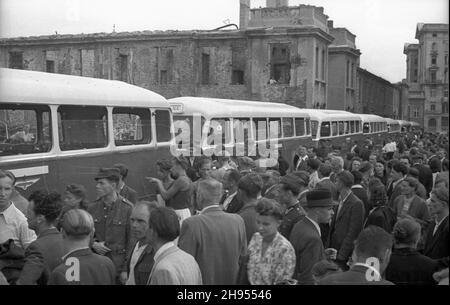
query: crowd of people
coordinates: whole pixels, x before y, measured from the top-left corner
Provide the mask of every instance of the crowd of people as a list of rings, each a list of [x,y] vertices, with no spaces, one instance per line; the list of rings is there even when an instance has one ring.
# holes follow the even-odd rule
[[[146,177],[156,200],[143,200],[125,181],[129,173],[126,165],[119,164],[100,169],[95,178],[97,197],[90,202],[84,185],[69,184],[62,194],[40,190],[33,192],[27,200],[14,190],[15,178],[11,172],[0,170],[0,283],[22,285],[33,284],[46,285],[96,284],[101,285],[300,285],[370,284],[425,285],[448,284],[449,244],[449,178],[448,135],[413,133],[395,139],[390,137],[383,145],[375,145],[368,139],[361,143],[350,143],[347,150],[341,147],[329,147],[328,151],[300,146],[290,160],[280,155],[274,162],[243,157],[195,158],[193,162],[181,156],[158,161],[156,177]]]

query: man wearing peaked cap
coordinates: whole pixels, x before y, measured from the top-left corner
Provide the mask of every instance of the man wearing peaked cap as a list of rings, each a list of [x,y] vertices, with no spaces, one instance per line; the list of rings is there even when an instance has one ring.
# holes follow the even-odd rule
[[[300,203],[298,199],[301,192],[306,188],[306,184],[304,180],[297,176],[293,174],[289,174],[282,177],[280,181],[279,202],[285,207],[285,212],[281,223],[279,229],[280,234],[287,238],[290,236],[293,226],[306,214]]]
[[[118,191],[120,195],[128,200],[132,203],[134,204],[137,202],[138,196],[137,192],[132,188],[125,183],[125,179],[127,178],[128,174],[128,168],[123,164],[116,164],[112,167],[119,169],[120,178],[118,186]]]
[[[101,168],[95,177],[96,183],[97,200],[88,208],[88,212],[93,216],[95,227],[95,233],[94,242],[92,246],[93,250],[98,254],[109,257],[113,262],[116,268],[117,273],[116,278],[117,283],[124,284],[127,279],[127,254],[131,245],[130,220],[133,205],[126,199],[120,196],[117,191],[120,178],[120,170],[116,168]]]
[[[320,223],[328,223],[334,214],[333,208],[335,204],[332,200],[332,196],[330,191],[326,189],[317,189],[308,192],[306,196],[307,200],[306,209],[306,216],[299,221],[295,225],[290,236],[290,241],[294,248],[296,253],[297,260],[294,274],[294,278],[301,284],[314,284],[312,273],[312,267],[318,262],[325,259],[335,259],[336,249],[324,249],[323,243],[321,237]]]

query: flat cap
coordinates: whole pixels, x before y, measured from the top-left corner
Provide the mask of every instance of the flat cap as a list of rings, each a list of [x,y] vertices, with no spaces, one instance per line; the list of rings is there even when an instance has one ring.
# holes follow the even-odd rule
[[[333,202],[332,197],[330,190],[326,189],[316,189],[309,191],[306,195],[306,201],[307,199],[306,208],[324,207],[328,207],[336,205],[337,204]]]
[[[94,179],[96,180],[103,179],[108,179],[119,180],[120,178],[120,170],[116,168],[100,168],[98,173]]]
[[[238,163],[239,167],[254,168],[256,167],[255,161],[249,157],[242,157],[238,158]]]
[[[372,166],[370,162],[366,161],[365,161],[361,163],[359,170],[359,172],[363,173],[368,172],[371,168],[372,170]]]

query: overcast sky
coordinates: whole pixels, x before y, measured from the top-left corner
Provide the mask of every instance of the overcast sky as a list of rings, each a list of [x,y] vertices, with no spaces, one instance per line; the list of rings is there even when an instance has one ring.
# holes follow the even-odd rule
[[[104,32],[111,32],[115,23],[116,31],[171,30],[212,29],[224,25],[224,21],[239,24],[239,0],[96,0],[0,0],[0,37],[10,37],[40,35],[63,34],[70,34]],[[323,6],[325,12],[334,22],[334,27],[345,27],[355,34],[357,46],[361,51],[361,67],[383,77],[392,82],[396,82],[405,77],[406,66],[403,48],[405,42],[416,42],[414,37],[417,23],[448,23],[448,0],[290,0],[290,5],[306,4]],[[252,0],[252,7],[265,6],[265,0]]]

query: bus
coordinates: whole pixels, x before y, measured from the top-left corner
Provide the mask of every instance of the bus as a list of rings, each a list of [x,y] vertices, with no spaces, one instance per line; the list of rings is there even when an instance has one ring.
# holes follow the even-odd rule
[[[363,126],[363,134],[366,136],[370,135],[372,140],[373,144],[383,145],[383,141],[384,142],[388,136],[388,127],[386,118],[381,117],[376,115],[368,114],[358,114],[361,118]]]
[[[385,118],[386,121],[389,134],[396,135],[400,134],[401,130],[400,125],[398,121],[390,118]]]
[[[259,150],[260,146],[271,148],[269,141],[273,141],[282,146],[281,152],[287,160],[291,160],[297,147],[301,144],[310,145],[311,141],[310,117],[306,111],[286,104],[239,100],[222,99],[203,97],[179,97],[168,100],[172,108],[174,124],[175,137],[179,137],[183,130],[187,129],[195,131],[190,134],[190,139],[186,138],[184,142],[185,146],[181,148],[181,143],[177,140],[180,150],[189,155],[203,154],[206,148],[210,148],[212,143],[207,143],[205,137],[201,143],[193,138],[193,134],[198,134],[201,129],[203,135],[211,136],[215,132],[219,131],[222,136],[221,144],[215,141],[213,146],[217,150],[217,143],[223,148],[215,151],[222,155],[237,156],[259,157],[264,154]],[[256,151],[249,149],[252,141],[257,145]],[[265,152],[264,157],[268,156]]]
[[[398,120],[398,121],[400,125],[401,131],[403,133],[412,131],[411,130],[411,122],[403,120]]]
[[[311,118],[312,139],[317,148],[322,147],[325,145],[338,146],[342,147],[342,145],[347,144],[348,148],[352,147],[350,142],[357,142],[362,139],[362,127],[361,118],[357,115],[348,112],[336,110],[328,110],[306,109]]]
[[[145,197],[147,186],[144,177],[155,175],[155,164],[158,159],[170,157],[170,146],[173,135],[171,107],[165,98],[153,92],[124,82],[48,73],[8,69],[0,69],[0,169],[11,170],[17,179],[16,188],[25,197],[35,190],[40,189],[63,191],[66,185],[75,183],[85,185],[90,200],[96,199],[94,178],[100,167],[111,167],[116,163],[123,163],[130,169],[126,183],[137,191],[140,197]]]

